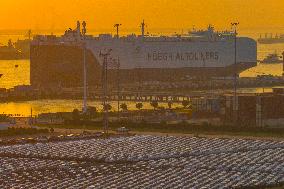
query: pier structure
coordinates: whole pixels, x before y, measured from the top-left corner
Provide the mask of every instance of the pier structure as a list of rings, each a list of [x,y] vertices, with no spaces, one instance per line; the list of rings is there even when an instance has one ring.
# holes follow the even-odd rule
[[[129,93],[131,92],[125,93],[121,92],[119,96],[117,95],[114,94],[116,93],[107,96],[109,102],[110,101],[118,101],[116,100],[125,101],[150,102],[154,101],[161,102],[169,102],[178,103],[186,100],[189,101],[193,98],[197,98],[201,96],[202,95],[192,94],[187,94],[189,95],[183,94],[161,93],[141,93],[143,94],[136,92],[138,93]],[[91,94],[89,98],[93,100],[100,100],[104,97],[102,95],[98,94]]]

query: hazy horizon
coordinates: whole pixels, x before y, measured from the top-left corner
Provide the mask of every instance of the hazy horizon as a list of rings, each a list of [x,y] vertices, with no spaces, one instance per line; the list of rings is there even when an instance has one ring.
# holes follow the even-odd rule
[[[243,36],[250,37],[257,39],[260,35],[264,35],[265,33],[270,34],[284,34],[284,27],[275,28],[239,28],[238,30],[239,36]],[[8,39],[24,39],[28,37],[28,29],[15,29],[11,30],[7,29],[0,29],[0,42],[7,42]],[[149,25],[146,30],[149,34],[158,35],[166,35],[181,34],[185,34],[191,30],[192,30],[192,27],[180,28],[153,28]],[[74,23],[68,27],[60,29],[56,29],[50,30],[48,29],[32,30],[32,35],[48,35],[53,34],[58,36],[63,35],[65,30],[69,28],[75,29],[76,23]],[[87,34],[96,36],[99,34],[103,33],[115,35],[116,33],[115,28],[111,28],[89,29],[87,27]],[[140,34],[140,27],[134,28],[126,28],[120,27],[120,35],[125,36],[131,34]],[[220,29],[215,29],[219,31],[229,30],[232,28],[228,27],[225,27]],[[201,27],[195,26],[196,29],[205,29],[208,27]]]
[[[65,29],[74,26],[77,20],[87,20],[87,27],[91,30],[99,30],[112,28],[114,23],[123,23],[122,28],[128,29],[135,28],[139,28],[139,24],[144,18],[150,28],[161,28],[185,29],[190,28],[194,25],[198,28],[203,28],[212,23],[218,30],[223,29],[230,28],[230,23],[234,21],[240,22],[240,29],[257,28],[283,28],[284,26],[282,19],[284,16],[284,2],[279,0],[267,1],[269,0],[238,0],[207,0],[206,3],[192,0],[178,0],[174,1],[166,0],[159,0],[153,1],[147,0],[135,2],[131,0],[73,0],[66,1],[60,0],[39,1],[35,0],[12,0],[8,1],[3,1],[0,10],[0,17],[5,18],[0,26],[0,30],[27,30],[25,29],[56,31]]]

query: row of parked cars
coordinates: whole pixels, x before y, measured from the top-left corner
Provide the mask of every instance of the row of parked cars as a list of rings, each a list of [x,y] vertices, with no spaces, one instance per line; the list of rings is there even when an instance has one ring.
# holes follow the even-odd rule
[[[234,188],[240,188],[253,187],[258,188],[270,186],[280,186],[284,184],[284,141],[262,140],[231,139],[209,138],[162,136],[150,136],[144,135],[140,136],[87,139],[50,142],[46,143],[24,144],[0,147],[0,188],[138,188]]]
[[[80,140],[86,139],[97,138],[103,136],[103,133],[97,132],[98,133],[83,132],[85,133],[78,134],[74,134],[56,135],[52,135],[48,136],[44,135],[35,137],[25,137],[27,138],[21,137],[17,138],[13,137],[9,138],[4,138],[0,139],[0,146],[12,145],[23,144],[33,144],[38,143],[57,142],[61,141]]]

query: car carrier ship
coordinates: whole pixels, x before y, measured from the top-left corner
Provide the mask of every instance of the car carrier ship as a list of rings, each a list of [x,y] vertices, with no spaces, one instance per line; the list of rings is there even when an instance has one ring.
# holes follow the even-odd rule
[[[99,56],[101,52],[107,49],[111,51],[111,57],[114,59],[119,59],[119,69],[120,81],[123,83],[130,83],[142,81],[177,81],[187,77],[203,77],[207,78],[214,77],[228,77],[257,65],[257,45],[255,40],[245,37],[237,37],[237,63],[235,66],[235,32],[230,31],[216,32],[212,26],[209,26],[207,30],[194,30],[185,35],[159,36],[150,35],[145,32],[145,24],[143,20],[141,27],[141,34],[137,35],[133,34],[126,36],[113,35],[109,34],[101,34],[97,36],[86,35],[86,22],[81,25],[78,21],[76,29],[69,29],[60,37],[53,35],[41,35],[35,36],[31,43],[31,85],[38,87],[48,87],[52,86],[69,87],[83,86],[83,61],[85,56],[87,68],[87,77],[88,85],[98,85],[101,83],[102,65],[103,58]],[[110,82],[116,82],[118,73],[117,64],[109,63],[108,77]]]

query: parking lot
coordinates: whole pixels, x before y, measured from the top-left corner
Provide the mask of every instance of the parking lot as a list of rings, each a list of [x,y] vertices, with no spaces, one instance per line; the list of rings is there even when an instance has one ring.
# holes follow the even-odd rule
[[[236,188],[274,186],[284,184],[284,141],[236,139],[202,138],[190,137],[156,136],[145,135],[138,136],[103,139],[88,139],[69,141],[4,146],[0,146],[0,188],[97,188]]]

